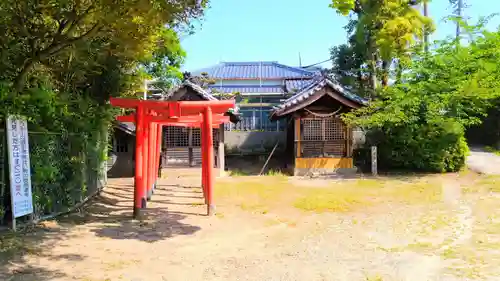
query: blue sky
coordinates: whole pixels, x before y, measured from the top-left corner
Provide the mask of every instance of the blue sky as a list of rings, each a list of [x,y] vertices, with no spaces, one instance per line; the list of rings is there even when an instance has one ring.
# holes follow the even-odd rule
[[[254,0],[250,1],[234,0],[211,0],[211,8],[207,10],[205,17],[198,26],[195,34],[182,39],[181,43],[187,53],[187,58],[183,69],[191,71],[213,65],[223,61],[277,61],[284,64],[294,66],[299,64],[299,51],[302,59],[302,65],[314,64],[329,58],[329,48],[346,42],[346,33],[342,27],[348,22],[345,17],[336,14],[334,10],[328,7],[332,0],[314,0],[310,1],[290,0]],[[447,23],[441,20],[452,12],[447,0],[433,0],[429,7],[430,15],[437,25],[437,32],[433,34],[431,39],[442,39],[449,35],[454,34],[455,28],[453,23]],[[478,17],[500,12],[499,6],[492,3],[496,1],[476,0],[466,9],[466,15],[470,17],[472,22],[476,21]],[[488,27],[493,29],[500,25],[500,16],[496,16],[490,23]],[[329,62],[322,65],[329,66]]]

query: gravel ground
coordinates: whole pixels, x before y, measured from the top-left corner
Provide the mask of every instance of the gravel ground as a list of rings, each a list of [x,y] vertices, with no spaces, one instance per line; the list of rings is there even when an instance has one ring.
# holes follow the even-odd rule
[[[42,228],[22,239],[22,250],[0,265],[0,280],[65,281],[73,280],[86,281],[125,280],[134,281],[263,280],[313,281],[318,280],[372,280],[416,280],[500,280],[499,270],[494,265],[480,275],[459,269],[471,268],[471,261],[446,255],[453,249],[469,250],[469,245],[481,215],[477,196],[462,196],[460,181],[449,177],[443,177],[443,202],[430,205],[414,205],[386,204],[348,213],[322,213],[287,212],[258,214],[242,210],[227,203],[218,207],[219,215],[206,217],[199,187],[199,177],[178,177],[161,180],[157,191],[149,205],[145,221],[131,222],[132,179],[112,180],[101,196],[80,213],[54,222],[45,222]],[[499,199],[487,196],[492,207]]]

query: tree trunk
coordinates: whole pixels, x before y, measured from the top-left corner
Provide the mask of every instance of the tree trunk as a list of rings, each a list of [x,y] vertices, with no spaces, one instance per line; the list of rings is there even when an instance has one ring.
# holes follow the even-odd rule
[[[35,64],[35,62],[33,59],[29,59],[24,63],[23,67],[19,73],[16,77],[14,81],[14,90],[18,93],[24,88],[27,76],[29,73],[33,68]]]
[[[396,79],[397,83],[401,83],[402,81],[402,77],[403,67],[399,60],[397,64],[397,68]]]
[[[387,87],[388,85],[389,75],[389,71],[390,63],[386,60],[385,59],[382,63],[383,74],[382,79],[382,85],[383,87]]]
[[[377,77],[375,71],[376,73],[376,65],[374,60],[371,60],[370,63],[370,84],[371,96],[373,99],[377,84]]]
[[[375,44],[374,44],[371,32],[369,31],[367,39],[366,37],[367,42],[366,46],[369,53],[368,59],[369,63],[370,75],[370,88],[371,93],[370,94],[370,98],[374,98],[375,97],[375,93],[377,86],[376,62],[377,60],[375,52]]]
[[[429,50],[429,31],[424,29],[424,51],[427,53]],[[427,1],[424,1],[423,6],[423,13],[425,17],[428,17],[428,5]]]
[[[462,0],[458,0],[457,4],[456,13],[457,17],[458,17],[461,19],[463,19],[462,14],[463,6],[463,2]],[[460,23],[458,21],[456,24],[456,39],[458,40],[460,39],[461,31]]]
[[[357,77],[359,85],[359,90],[362,94],[363,92],[363,96],[366,96],[365,87],[365,82],[363,78],[363,74],[360,68],[357,72]]]

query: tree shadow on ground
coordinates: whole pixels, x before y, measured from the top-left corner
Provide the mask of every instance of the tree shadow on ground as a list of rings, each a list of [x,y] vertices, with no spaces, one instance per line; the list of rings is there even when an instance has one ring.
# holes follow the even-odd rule
[[[35,228],[27,229],[16,233],[8,232],[4,232],[0,233],[0,280],[19,281],[38,281],[53,280],[57,278],[70,279],[64,272],[46,268],[32,264],[27,262],[28,259],[45,258],[49,258],[53,261],[59,261],[63,260],[75,262],[80,261],[85,258],[78,254],[71,254],[55,255],[50,253],[50,249],[58,243],[71,237],[71,235],[65,229],[48,227],[41,225]]]
[[[114,239],[134,239],[146,242],[153,242],[181,235],[191,235],[202,228],[181,222],[189,215],[196,215],[196,213],[189,213],[170,210],[173,205],[185,205],[187,206],[195,204],[194,200],[200,200],[199,193],[193,193],[193,203],[181,203],[170,200],[170,197],[175,197],[170,192],[177,192],[174,190],[170,190],[165,186],[161,185],[157,188],[152,200],[148,204],[147,208],[142,211],[141,220],[132,220],[133,198],[133,186],[119,186],[109,185],[101,193],[88,204],[84,206],[80,212],[71,214],[59,219],[59,222],[68,224],[87,225],[96,236]]]
[[[133,187],[129,185],[110,185],[78,210],[60,217],[52,221],[46,221],[25,231],[16,233],[6,232],[0,232],[0,280],[19,281],[38,281],[53,280],[59,278],[64,281],[74,279],[65,272],[36,266],[38,258],[45,258],[53,261],[64,260],[74,262],[84,261],[86,257],[71,251],[63,255],[58,255],[50,250],[56,247],[68,247],[65,242],[70,246],[72,238],[87,239],[82,232],[73,231],[74,227],[84,228],[98,237],[111,239],[130,240],[138,240],[149,243],[184,235],[190,235],[200,230],[201,227],[182,222],[186,217],[205,215],[202,213],[171,210],[171,207],[181,203],[176,202],[175,196],[171,198],[170,194],[175,193],[174,186],[159,186],[147,209],[143,213],[142,220],[132,220]],[[195,206],[202,200],[197,198],[191,199],[183,199],[192,201]],[[198,191],[192,194],[199,195]],[[190,203],[185,203],[187,207]]]

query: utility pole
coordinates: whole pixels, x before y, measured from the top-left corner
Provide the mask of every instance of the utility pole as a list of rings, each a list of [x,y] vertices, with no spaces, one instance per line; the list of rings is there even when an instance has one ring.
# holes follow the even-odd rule
[[[299,67],[302,67],[301,59],[301,55],[299,51],[298,55],[299,61]]]

